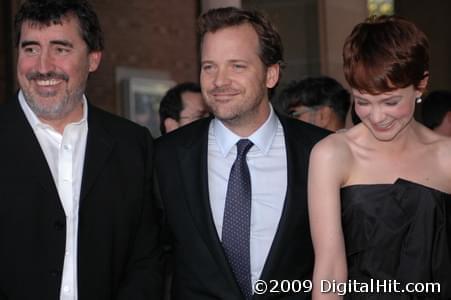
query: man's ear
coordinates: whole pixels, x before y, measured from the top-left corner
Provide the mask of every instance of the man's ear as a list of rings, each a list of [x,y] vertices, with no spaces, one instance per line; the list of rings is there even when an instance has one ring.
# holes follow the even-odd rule
[[[95,72],[100,64],[100,63],[102,56],[102,52],[100,51],[93,51],[88,54],[89,64],[89,72]]]
[[[324,105],[326,106],[321,106],[316,112],[317,117],[316,118],[317,122],[317,126],[324,128],[326,128],[329,124],[331,122],[332,114],[333,114],[332,109],[328,106]]]
[[[178,122],[174,119],[169,117],[164,120],[164,125],[166,129],[167,134],[168,133],[180,127]]]
[[[266,77],[266,87],[269,88],[273,88],[276,86],[279,79],[280,73],[280,65],[278,64],[274,64],[268,67],[267,66]]]

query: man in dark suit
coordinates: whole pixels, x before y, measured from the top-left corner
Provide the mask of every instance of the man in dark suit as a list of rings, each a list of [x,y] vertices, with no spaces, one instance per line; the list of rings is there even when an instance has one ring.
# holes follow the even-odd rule
[[[197,121],[159,139],[156,143],[156,171],[168,228],[172,236],[174,267],[172,299],[308,299],[314,259],[308,221],[306,193],[308,160],[310,151],[314,144],[329,132],[299,121],[277,116],[270,104],[268,93],[278,83],[282,61],[282,47],[280,37],[268,20],[258,13],[229,7],[209,11],[200,18],[201,44],[201,86],[204,99],[215,117]],[[281,280],[285,280],[296,288],[281,289]]]
[[[104,299],[160,299],[162,283],[160,265],[161,250],[157,241],[159,228],[151,195],[152,159],[153,152],[152,139],[147,129],[98,109],[87,102],[84,92],[89,73],[95,71],[100,63],[103,46],[102,35],[96,14],[85,0],[29,0],[22,5],[16,17],[18,57],[17,74],[20,87],[17,97],[0,108],[0,261],[0,298],[9,300]]]

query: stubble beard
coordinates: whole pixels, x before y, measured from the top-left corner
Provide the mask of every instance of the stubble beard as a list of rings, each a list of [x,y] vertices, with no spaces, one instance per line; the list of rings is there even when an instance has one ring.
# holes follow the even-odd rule
[[[238,106],[233,108],[233,110],[226,111],[225,113],[221,113],[221,108],[218,108],[217,105],[208,105],[209,109],[215,117],[228,127],[231,128],[246,127],[254,123],[258,116],[260,112],[260,108],[262,103],[264,99],[263,95],[258,95],[259,101],[251,102],[249,106]]]
[[[59,120],[65,117],[77,107],[82,102],[82,98],[84,91],[84,87],[80,87],[71,94],[67,88],[61,98],[57,99],[54,104],[50,105],[46,105],[39,102],[37,98],[39,97],[45,100],[46,97],[52,97],[52,95],[40,95],[35,97],[32,93],[25,89],[23,89],[24,97],[31,110],[35,113],[38,118],[48,120]]]

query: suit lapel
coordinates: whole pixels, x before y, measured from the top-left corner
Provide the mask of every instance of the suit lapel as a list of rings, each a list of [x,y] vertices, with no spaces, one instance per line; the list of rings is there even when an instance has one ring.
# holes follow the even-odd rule
[[[23,164],[29,166],[33,176],[39,181],[43,188],[58,199],[58,207],[63,210],[61,202],[59,198],[56,186],[45,156],[35,135],[19,104],[17,98],[6,104],[8,108],[7,118],[9,119],[7,133],[10,137],[6,140],[13,141],[17,144],[16,151],[24,153],[18,157],[23,157]],[[95,108],[89,105],[88,112],[88,134],[84,166],[80,201],[85,197],[99,175],[113,147],[113,142],[100,123],[97,117],[92,117],[97,113]]]
[[[88,132],[85,156],[81,190],[80,197],[81,202],[88,194],[91,188],[100,174],[106,163],[112,151],[114,143],[110,135],[105,130],[96,114],[98,114],[95,107],[88,105]]]
[[[283,256],[287,248],[289,247],[293,237],[293,230],[296,230],[296,224],[297,219],[307,215],[306,199],[302,199],[303,188],[306,188],[306,172],[307,168],[305,156],[306,156],[305,148],[300,145],[298,139],[290,131],[289,124],[286,124],[282,118],[279,118],[283,127],[287,158],[287,192],[281,217],[276,234],[273,241],[261,275],[262,280],[270,280],[276,272],[280,260]]]
[[[21,157],[22,160],[21,165],[30,167],[27,171],[29,171],[31,176],[35,178],[45,190],[56,198],[60,209],[63,209],[60,201],[55,183],[46,159],[44,154],[31,126],[26,118],[25,114],[20,107],[17,97],[5,105],[7,105],[7,113],[5,114],[4,127],[2,130],[5,130],[6,135],[3,135],[7,144],[11,147],[17,157]],[[26,171],[18,169],[18,173]]]
[[[227,261],[219,238],[214,223],[210,204],[208,186],[208,138],[209,122],[205,121],[200,135],[195,137],[191,144],[178,149],[178,155],[180,159],[180,168],[184,182],[185,198],[194,222],[204,241],[221,269],[224,270],[224,275],[228,278],[229,282],[233,282],[238,289],[233,274]]]

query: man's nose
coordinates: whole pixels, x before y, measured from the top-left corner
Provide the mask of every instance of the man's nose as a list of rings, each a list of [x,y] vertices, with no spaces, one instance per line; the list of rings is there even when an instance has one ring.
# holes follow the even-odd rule
[[[39,57],[38,64],[37,68],[40,73],[45,74],[51,71],[54,71],[54,60],[49,51],[42,51]]]
[[[225,68],[218,68],[218,70],[216,73],[214,80],[214,84],[217,86],[223,86],[229,84],[230,81],[227,69]]]

